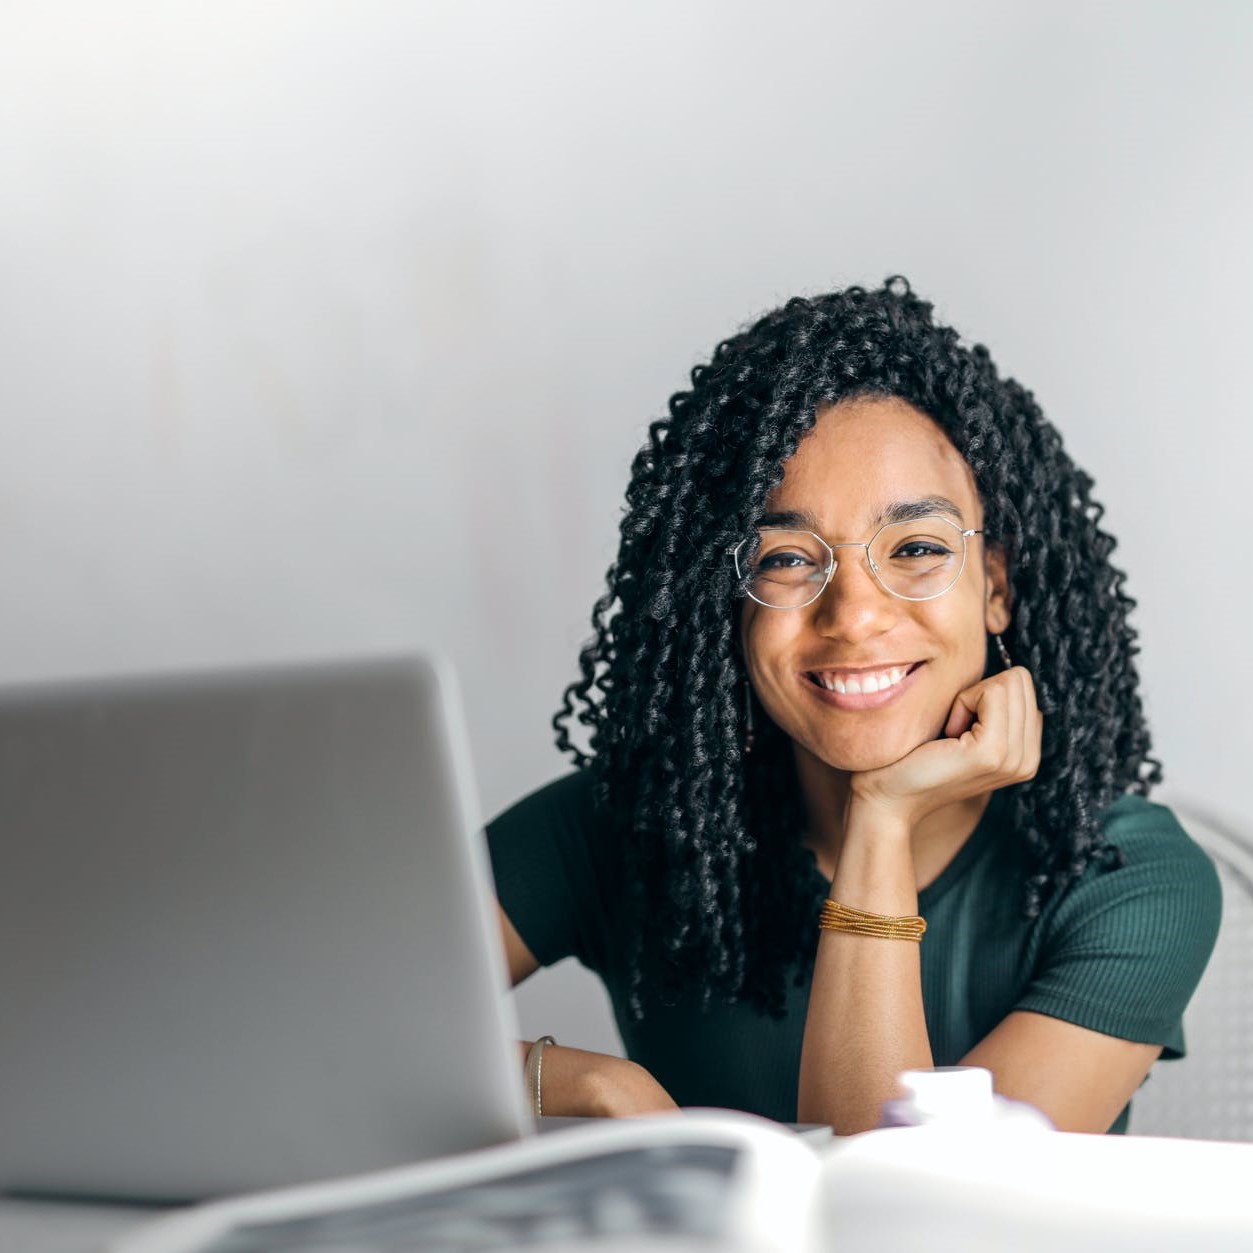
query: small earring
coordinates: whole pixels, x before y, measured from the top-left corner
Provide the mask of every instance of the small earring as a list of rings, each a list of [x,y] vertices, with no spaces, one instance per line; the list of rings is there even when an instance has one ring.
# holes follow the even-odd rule
[[[1013,662],[1000,634],[994,634],[994,640],[1006,670],[1012,668]]]
[[[745,707],[745,729],[742,752],[746,755],[752,752],[754,741],[754,733],[752,703],[752,689],[746,677],[744,683]]]

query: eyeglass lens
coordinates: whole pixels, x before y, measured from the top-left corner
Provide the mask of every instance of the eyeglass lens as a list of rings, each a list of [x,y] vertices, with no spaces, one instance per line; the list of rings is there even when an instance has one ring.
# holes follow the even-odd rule
[[[939,517],[931,517],[885,526],[869,545],[869,557],[879,580],[889,592],[910,599],[926,599],[948,590],[960,575],[964,561],[965,539],[958,527]],[[749,590],[757,601],[779,608],[799,607],[815,599],[825,585],[832,553],[816,535],[806,531],[764,529],[757,532],[758,550],[748,559],[748,544],[736,559],[740,577],[749,576]],[[853,547],[836,549],[835,561],[859,559]]]

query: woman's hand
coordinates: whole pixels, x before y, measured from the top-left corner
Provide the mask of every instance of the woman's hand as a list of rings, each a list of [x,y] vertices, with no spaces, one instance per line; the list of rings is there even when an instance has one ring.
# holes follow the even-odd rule
[[[582,1088],[589,1112],[601,1117],[622,1117],[677,1110],[677,1105],[656,1079],[643,1067],[626,1059],[604,1056],[585,1078]]]
[[[549,1045],[544,1050],[542,1068],[542,1107],[545,1115],[595,1117],[623,1117],[676,1110],[677,1106],[667,1092],[644,1067],[623,1058],[562,1046]],[[528,1046],[523,1044],[523,1057]]]
[[[1043,721],[1030,672],[1017,665],[959,692],[944,728],[944,737],[921,745],[890,766],[854,775],[851,781],[852,800],[863,807],[892,813],[907,827],[949,804],[1032,778],[1039,768]]]

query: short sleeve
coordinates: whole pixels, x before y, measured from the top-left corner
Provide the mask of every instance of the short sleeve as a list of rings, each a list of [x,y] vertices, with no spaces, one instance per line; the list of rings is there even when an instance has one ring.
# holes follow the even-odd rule
[[[1108,809],[1103,820],[1106,840],[1125,854],[1122,867],[1090,867],[1052,908],[1034,977],[1015,1008],[1049,1015],[1122,1039],[1163,1045],[1163,1058],[1184,1056],[1182,1017],[1216,943],[1221,914],[1221,890],[1216,870],[1205,852],[1193,842],[1169,810],[1137,796],[1125,796]]]
[[[602,971],[607,947],[607,918],[611,903],[609,861],[611,848],[593,802],[591,775],[586,771],[577,771],[547,784],[511,806],[487,825],[486,835],[499,904],[529,949],[544,966],[573,955],[592,970]]]

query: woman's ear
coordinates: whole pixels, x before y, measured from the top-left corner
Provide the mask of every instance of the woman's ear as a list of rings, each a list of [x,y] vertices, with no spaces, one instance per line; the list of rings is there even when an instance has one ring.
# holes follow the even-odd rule
[[[985,577],[986,591],[985,622],[987,631],[992,634],[1000,634],[1008,628],[1011,618],[1011,594],[1008,577],[1008,563],[1006,553],[1000,545],[985,543]]]

